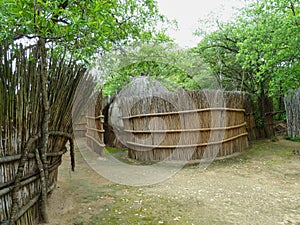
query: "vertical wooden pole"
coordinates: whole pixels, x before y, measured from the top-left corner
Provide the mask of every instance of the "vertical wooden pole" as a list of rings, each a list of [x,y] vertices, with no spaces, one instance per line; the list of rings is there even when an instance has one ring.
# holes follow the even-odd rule
[[[42,130],[41,135],[42,147],[40,152],[41,158],[43,165],[43,167],[45,179],[41,179],[42,190],[41,203],[41,222],[48,222],[47,209],[47,199],[48,177],[48,163],[46,154],[48,145],[49,131],[49,105],[47,87],[47,78],[46,59],[47,55],[46,54],[45,38],[41,37],[40,36],[38,43],[38,47],[40,50],[40,69],[41,67],[40,76],[41,88],[43,113],[42,122]]]

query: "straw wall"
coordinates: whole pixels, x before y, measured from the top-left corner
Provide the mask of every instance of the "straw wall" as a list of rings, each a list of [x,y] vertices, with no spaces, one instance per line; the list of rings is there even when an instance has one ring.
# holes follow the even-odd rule
[[[102,112],[102,94],[100,91],[100,93],[91,97],[89,101],[87,112],[87,116],[85,116],[86,122],[86,131],[85,136],[87,140],[87,146],[97,153],[102,156],[104,155],[104,131],[103,127],[104,121],[104,117],[101,112]]]
[[[245,111],[243,108],[243,94],[235,92],[230,92],[223,93],[216,91],[184,91],[186,92],[168,93],[163,93],[159,96],[148,97],[139,99],[134,97],[125,99],[118,103],[123,110],[124,132],[126,133],[127,143],[129,147],[129,157],[135,159],[143,161],[155,161],[167,159],[172,160],[181,160],[200,159],[204,156],[209,157],[217,154],[220,156],[226,156],[242,150],[248,147],[248,142],[245,119]]]
[[[85,137],[86,131],[87,133],[87,120],[85,114],[81,114],[80,117],[79,117],[77,122],[75,122],[74,127],[74,133],[75,137],[76,137],[80,138]]]
[[[104,155],[104,146],[105,148],[104,141],[104,132],[103,128],[104,116],[102,115],[100,115],[96,117],[92,116],[86,116],[87,126],[87,131],[85,135],[87,139],[87,146],[97,153],[102,156]]]

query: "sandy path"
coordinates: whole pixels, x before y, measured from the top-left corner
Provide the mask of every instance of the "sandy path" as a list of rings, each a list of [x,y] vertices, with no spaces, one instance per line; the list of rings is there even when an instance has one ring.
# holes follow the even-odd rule
[[[173,177],[161,183],[149,186],[135,187],[114,184],[100,176],[88,166],[77,149],[76,156],[76,169],[74,173],[70,171],[69,156],[65,154],[63,163],[59,170],[58,184],[49,201],[49,215],[52,225],[114,224],[192,224],[196,225],[209,224],[261,224],[265,225],[284,224],[300,225],[300,157],[292,155],[292,149],[300,149],[300,143],[296,143],[282,140],[276,143],[264,141],[256,142],[253,147],[245,153],[232,159],[226,159],[215,162],[205,171],[200,171],[196,165],[190,165],[180,171]]]

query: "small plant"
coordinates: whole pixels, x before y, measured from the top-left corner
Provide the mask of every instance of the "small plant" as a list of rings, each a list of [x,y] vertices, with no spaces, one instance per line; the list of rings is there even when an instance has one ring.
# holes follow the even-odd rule
[[[254,116],[256,123],[256,125],[260,128],[264,127],[263,126],[263,120],[261,118],[261,116],[260,116],[258,111],[256,111],[254,112]]]
[[[272,143],[273,142],[279,141],[278,137],[276,136],[272,136],[271,139]]]
[[[116,148],[106,147],[105,150],[106,153],[111,153],[109,154],[117,153],[121,152],[126,150],[127,149]]]
[[[285,139],[288,140],[298,142],[300,142],[300,136],[293,137],[289,136],[286,136]]]

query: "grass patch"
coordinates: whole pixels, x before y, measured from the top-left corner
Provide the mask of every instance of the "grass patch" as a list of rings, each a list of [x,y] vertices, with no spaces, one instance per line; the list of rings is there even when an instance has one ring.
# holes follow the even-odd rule
[[[300,136],[295,137],[287,136],[286,135],[285,139],[288,140],[296,142],[300,142]]]
[[[113,195],[115,200],[113,203],[105,205],[101,213],[97,214],[90,218],[86,224],[91,225],[105,224],[109,225],[122,224],[126,225],[129,224],[139,224],[143,225],[154,224],[171,224],[169,225],[178,224],[194,224],[200,219],[196,216],[204,205],[196,207],[195,202],[192,200],[188,201],[184,199],[176,199],[160,195],[149,195],[140,189],[135,187],[128,187],[124,190]],[[194,210],[186,210],[191,204],[195,204]],[[200,223],[203,224],[217,224],[216,223],[211,223]]]
[[[293,152],[294,148],[293,146],[283,146],[282,143],[278,142],[274,142],[269,140],[260,140],[256,141],[252,141],[249,148],[240,154],[236,156],[231,157],[224,159],[219,160],[215,160],[212,164],[212,166],[229,166],[235,164],[246,163],[244,162],[262,161],[272,164],[276,164],[281,162],[290,160],[290,159],[294,158]]]
[[[283,149],[283,144],[279,142],[281,141],[276,137],[276,141],[272,140],[262,140],[252,141],[249,148],[239,154],[238,155],[222,159],[218,159],[214,160],[211,166],[229,166],[235,164],[237,164],[254,161],[259,161],[270,162],[270,164],[276,164],[276,163],[288,160],[295,156],[293,154],[294,147],[286,145]],[[107,148],[106,151],[113,156],[124,163],[136,165],[151,165],[157,162],[141,162],[128,158],[127,153],[127,149]],[[198,167],[198,162],[190,163],[184,166],[184,168],[193,168],[194,166]],[[300,136],[299,139],[300,142]]]
[[[127,149],[123,148],[118,148],[106,147],[105,149],[105,153],[115,154],[116,153],[122,153],[127,152]]]
[[[105,148],[105,153],[108,154],[109,154],[118,160],[127,164],[136,165],[144,166],[149,165],[155,164],[157,162],[143,162],[132,159],[128,157],[128,149],[124,148],[117,148],[107,147],[109,148]]]

